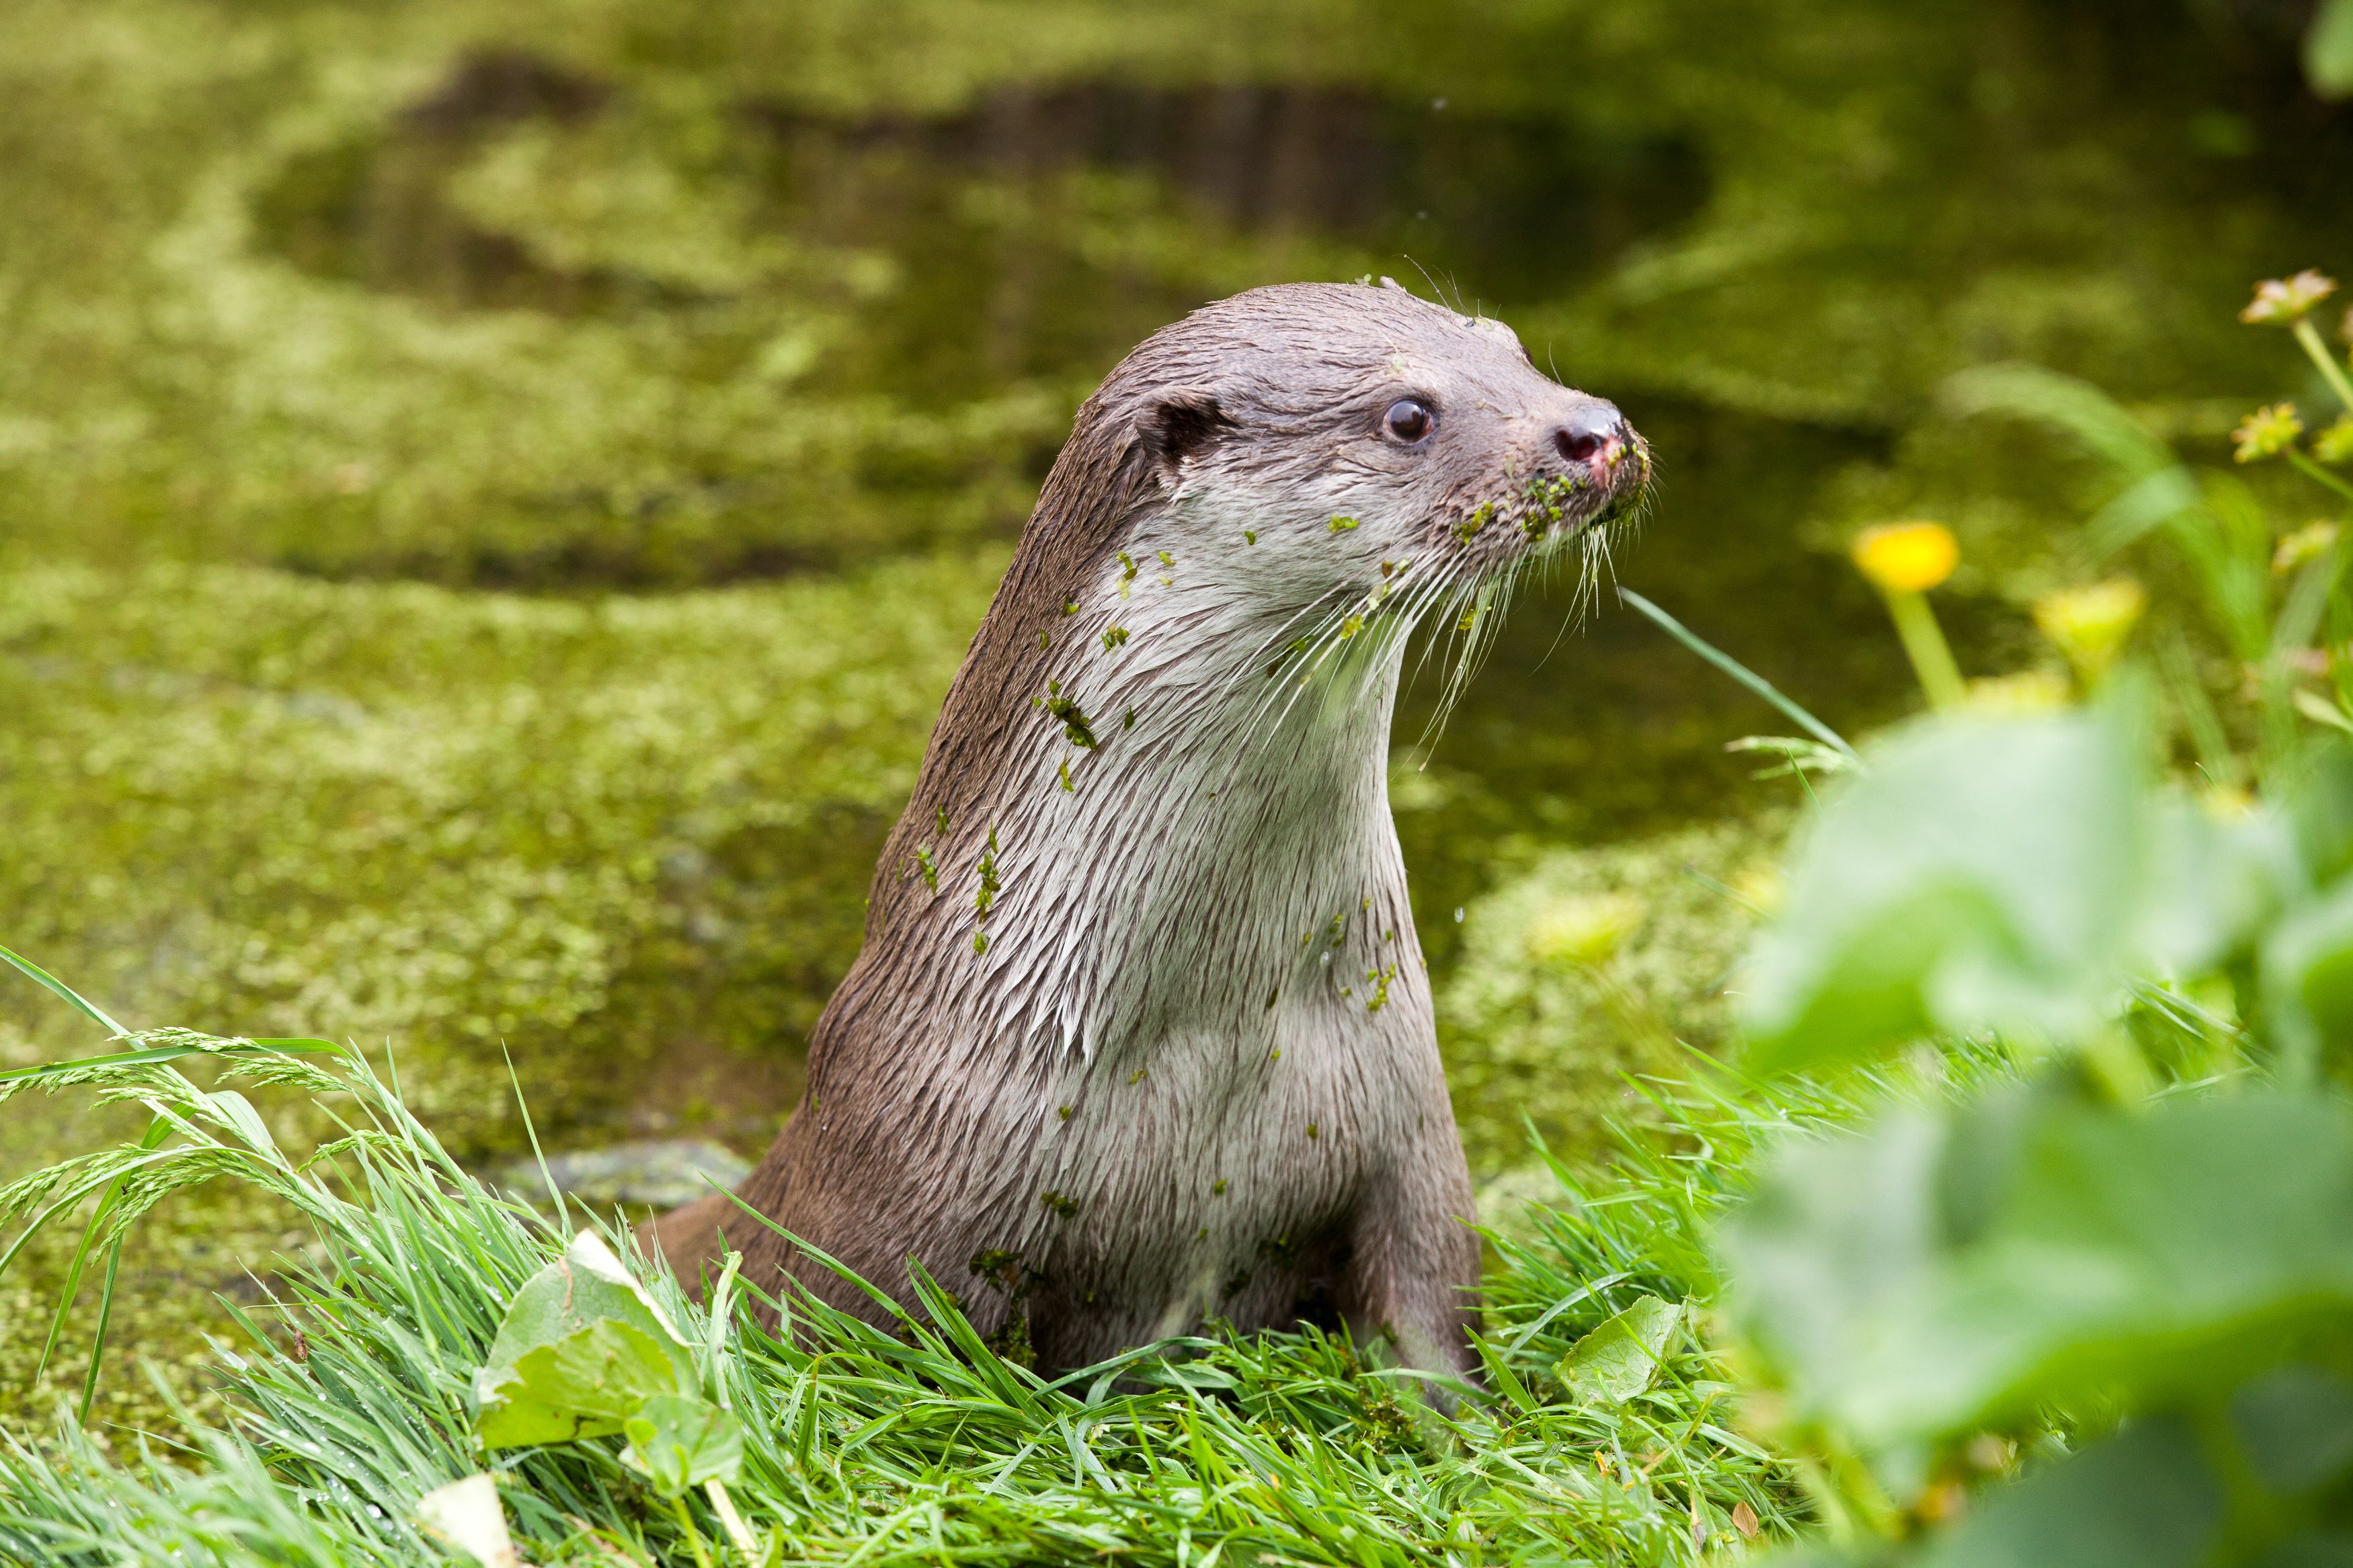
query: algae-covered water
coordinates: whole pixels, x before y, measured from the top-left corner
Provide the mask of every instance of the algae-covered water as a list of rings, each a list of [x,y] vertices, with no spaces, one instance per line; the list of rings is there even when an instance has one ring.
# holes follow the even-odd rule
[[[396,1052],[415,1098],[461,1148],[488,1160],[520,1146],[508,1058],[552,1144],[693,1132],[755,1152],[797,1089],[801,1040],[855,947],[865,880],[944,689],[1079,399],[1136,339],[1201,301],[1262,282],[1378,274],[1504,318],[1564,380],[1618,400],[1654,445],[1662,500],[1616,573],[1848,727],[1884,722],[1911,700],[1898,653],[1834,548],[1856,525],[1923,513],[1954,524],[1968,556],[1947,608],[1975,669],[2035,659],[2017,604],[2070,570],[2094,476],[2019,426],[1950,416],[1938,388],[1968,365],[2021,358],[2094,379],[2208,459],[2249,403],[2298,391],[2274,342],[2232,322],[2252,278],[2353,261],[2353,121],[2302,91],[2292,48],[2308,5],[2195,0],[1644,0],[744,3],[16,0],[0,16],[0,931],[136,1023],[353,1037]],[[1401,721],[1396,797],[1474,1160],[1491,1173],[1518,1159],[1523,1110],[1560,1134],[1655,1030],[1530,954],[1530,922],[1614,919],[1645,1008],[1705,1044],[1741,915],[1701,879],[1736,879],[1789,786],[1756,784],[1725,740],[1781,722],[1603,595],[1580,626],[1569,582],[1520,610],[1467,702],[1433,738],[1423,690]],[[26,1061],[89,1043],[67,1012],[23,986],[0,991],[0,1052]],[[97,1133],[13,1105],[12,1164]],[[155,1265],[142,1299],[222,1276],[185,1251]]]

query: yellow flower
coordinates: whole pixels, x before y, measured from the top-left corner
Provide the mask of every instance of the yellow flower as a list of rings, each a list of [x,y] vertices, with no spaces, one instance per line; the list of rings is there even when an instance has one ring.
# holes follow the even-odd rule
[[[1582,967],[1605,964],[1645,919],[1648,911],[1641,900],[1625,893],[1560,898],[1550,901],[1525,930],[1525,942],[1529,956],[1541,961]]]
[[[1862,531],[1851,543],[1851,555],[1862,574],[1884,593],[1922,593],[1945,582],[1957,566],[1959,553],[1957,540],[1946,527],[1928,521],[1880,525]]]
[[[2337,289],[2336,281],[2309,268],[2286,279],[2267,279],[2257,284],[2253,301],[2240,312],[2241,321],[2252,324],[2293,325]]]
[[[2235,461],[2246,463],[2274,457],[2291,447],[2304,428],[2294,403],[2265,405],[2245,417],[2232,434],[2236,444]]]
[[[2129,578],[2121,578],[2053,593],[2036,601],[2033,616],[2038,626],[2086,680],[2104,675],[2112,665],[2146,607],[2146,595],[2140,584]]]
[[[2286,575],[2323,554],[2335,545],[2338,535],[2337,524],[2327,521],[2317,521],[2293,531],[2283,538],[2276,547],[2271,568],[2275,575]]]

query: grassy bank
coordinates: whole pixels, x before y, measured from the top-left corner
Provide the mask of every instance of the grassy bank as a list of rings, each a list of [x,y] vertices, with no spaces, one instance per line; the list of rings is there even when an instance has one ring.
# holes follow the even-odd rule
[[[1698,1165],[1665,1159],[1638,1137],[1619,1176],[1594,1185],[1558,1171],[1556,1187],[1501,1247],[1489,1279],[1486,1390],[1461,1387],[1432,1406],[1416,1383],[1320,1334],[1205,1335],[1053,1383],[997,1356],[937,1294],[884,1334],[802,1299],[784,1304],[795,1338],[765,1332],[723,1290],[705,1310],[660,1280],[654,1300],[693,1347],[697,1379],[739,1422],[746,1447],[728,1492],[765,1563],[1675,1561],[1790,1529],[1799,1514],[1790,1472],[1736,1428],[1720,1355],[1678,1335],[1664,1363],[1600,1398],[1563,1362],[1579,1340],[1628,1307],[1708,1297],[1704,1233],[1737,1185],[1731,1160]],[[135,1452],[120,1435],[105,1454],[69,1419],[49,1440],[17,1430],[0,1463],[0,1548],[25,1561],[400,1563],[438,1561],[447,1548],[417,1523],[418,1499],[478,1467],[470,1430],[473,1376],[517,1288],[565,1249],[565,1227],[482,1191],[352,1052],[287,1057],[170,1031],[121,1042],[150,1053],[244,1051],[221,1075],[207,1056],[84,1070],[75,1090],[135,1098],[175,1134],[161,1157],[140,1146],[0,1195],[0,1208],[22,1209],[116,1181],[132,1206],[187,1183],[248,1182],[300,1226],[308,1243],[216,1348],[211,1416]],[[530,1563],[712,1562],[693,1519],[667,1509],[607,1444],[540,1447],[511,1457],[497,1483]],[[265,1105],[292,1097],[332,1107],[350,1131],[322,1160],[289,1157],[237,1084]],[[1700,1104],[1660,1113],[1729,1154],[1751,1140],[1756,1123]],[[202,1063],[216,1089],[201,1090],[176,1068]],[[698,1496],[702,1537],[725,1539]]]

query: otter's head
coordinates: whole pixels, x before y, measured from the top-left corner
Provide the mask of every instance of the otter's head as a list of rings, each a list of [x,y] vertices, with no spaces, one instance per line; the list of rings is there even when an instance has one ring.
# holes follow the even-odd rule
[[[1384,287],[1303,284],[1255,289],[1208,306],[1156,333],[1124,360],[1082,407],[948,701],[875,892],[878,921],[918,886],[928,908],[941,865],[984,865],[974,923],[990,919],[1001,877],[1009,900],[1023,857],[1061,852],[1110,863],[1139,843],[1197,844],[1211,814],[1246,832],[1282,815],[1328,821],[1341,796],[1385,777],[1388,721],[1406,637],[1424,623],[1454,640],[1449,701],[1469,672],[1511,584],[1529,565],[1570,555],[1597,569],[1613,521],[1640,501],[1651,470],[1647,449],[1613,405],[1541,375],[1509,329]],[[1283,765],[1254,775],[1242,764],[1295,721]],[[1259,790],[1260,816],[1236,808],[1236,786]]]
[[[1508,326],[1430,303],[1387,281],[1380,287],[1302,284],[1256,289],[1206,307],[1151,338],[1114,371],[1080,421],[1127,447],[1130,496],[1156,513],[1152,535],[1191,570],[1216,571],[1221,591],[1246,597],[1270,620],[1293,625],[1306,647],[1377,622],[1402,628],[1436,613],[1441,629],[1483,641],[1485,607],[1527,565],[1574,552],[1590,570],[1606,546],[1608,524],[1634,509],[1651,475],[1647,447],[1610,403],[1561,385],[1540,373]]]
[[[1529,564],[1574,555],[1598,567],[1609,524],[1640,500],[1650,471],[1647,449],[1612,405],[1541,375],[1510,331],[1385,286],[1293,285],[1253,290],[1207,307],[1155,334],[1123,361],[1082,407],[944,710],[914,793],[877,873],[861,969],[903,1014],[909,984],[939,984],[935,1012],[1029,1036],[1100,1045],[1148,1017],[1240,1011],[1260,1020],[1269,988],[1374,970],[1410,949],[1410,915],[1385,796],[1390,721],[1406,638],[1421,623],[1457,639],[1453,689],[1472,666],[1503,594]],[[1299,941],[1337,924],[1369,945],[1326,971],[1335,951]],[[972,954],[973,963],[892,965],[892,952],[934,953],[940,942]]]

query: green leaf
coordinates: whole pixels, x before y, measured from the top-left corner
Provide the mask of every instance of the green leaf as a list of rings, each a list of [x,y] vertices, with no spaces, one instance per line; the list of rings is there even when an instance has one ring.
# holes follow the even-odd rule
[[[712,1402],[692,1395],[664,1394],[650,1397],[624,1427],[629,1442],[622,1458],[649,1477],[661,1496],[675,1500],[691,1487],[712,1479],[736,1481],[742,1461],[742,1429],[732,1415]]]
[[[2335,1100],[2255,1092],[2126,1112],[2023,1091],[1999,1096],[1958,1117],[1903,1110],[1862,1132],[1797,1144],[1771,1162],[1755,1195],[1720,1232],[1734,1316],[1785,1376],[1797,1405],[1875,1451],[1953,1436],[2056,1401],[2094,1394],[2141,1406],[2198,1390],[2224,1390],[2276,1356],[2284,1335],[2353,1307],[2353,1120]]]
[[[1683,1306],[1646,1295],[1581,1338],[1557,1364],[1556,1374],[1579,1402],[1620,1405],[1647,1391],[1664,1361],[1684,1316]]]
[[[1855,1058],[1930,1032],[1998,1031],[2025,1037],[2079,1040],[2113,1014],[2126,979],[2151,969],[2201,970],[2239,946],[2280,898],[2281,866],[2294,866],[2282,827],[2265,816],[2229,825],[2154,796],[2143,781],[2127,725],[2107,713],[2003,719],[1968,715],[1914,725],[1872,756],[1870,769],[1832,795],[1797,858],[1784,906],[1750,951],[1744,1005],[1757,1070],[1797,1070]]]
[[[610,1434],[652,1393],[695,1393],[701,1379],[682,1336],[600,1237],[584,1230],[562,1257],[528,1279],[510,1304],[475,1382],[478,1433],[489,1447],[508,1447]]]
[[[505,1368],[486,1368],[477,1374],[476,1389],[482,1402],[475,1430],[487,1449],[566,1441],[617,1433],[654,1396],[673,1394],[679,1386],[677,1373],[663,1343],[631,1324],[608,1317],[550,1344],[535,1346]]]
[[[2315,93],[2323,98],[2353,97],[2353,0],[2325,0],[2304,41],[2304,65],[2306,78]]]
[[[2107,725],[2075,716],[2005,721],[1967,717],[1915,726],[1873,755],[1872,769],[1832,797],[1799,856],[1781,912],[1753,947],[1745,997],[1757,1068],[1784,1071],[1860,1054],[1936,1029],[2011,1028],[2069,1037],[2087,1030],[2100,1016],[2124,966],[2145,831],[2138,783],[2121,741]]]
[[[2175,1421],[2158,1420],[2138,1423],[2115,1436],[2012,1484],[1985,1493],[1972,1516],[1915,1560],[1915,1568],[2031,1568],[2064,1563],[2069,1568],[2183,1568],[2203,1560],[2217,1540],[2224,1511],[2222,1490],[2203,1462],[2194,1436]]]
[[[2348,878],[2326,895],[2295,911],[2271,932],[2263,945],[2261,968],[2263,998],[2271,1031],[2293,1057],[2309,1062],[2332,1045],[2340,1048],[2353,1041],[2353,878]]]
[[[2293,1364],[2273,1370],[2236,1391],[2230,1403],[2232,1424],[2253,1469],[2269,1489],[2284,1497],[2309,1491],[2353,1469],[2353,1384],[2327,1368],[2307,1364]]]
[[[502,1320],[486,1358],[486,1366],[511,1365],[525,1350],[551,1343],[603,1318],[617,1318],[669,1346],[685,1387],[695,1386],[694,1367],[682,1336],[643,1288],[597,1235],[585,1230],[575,1238],[564,1257],[533,1275],[518,1291]]]
[[[2353,746],[2333,741],[2316,748],[2286,788],[2287,816],[2293,828],[2296,852],[2315,886],[2330,883],[2353,867]]]

